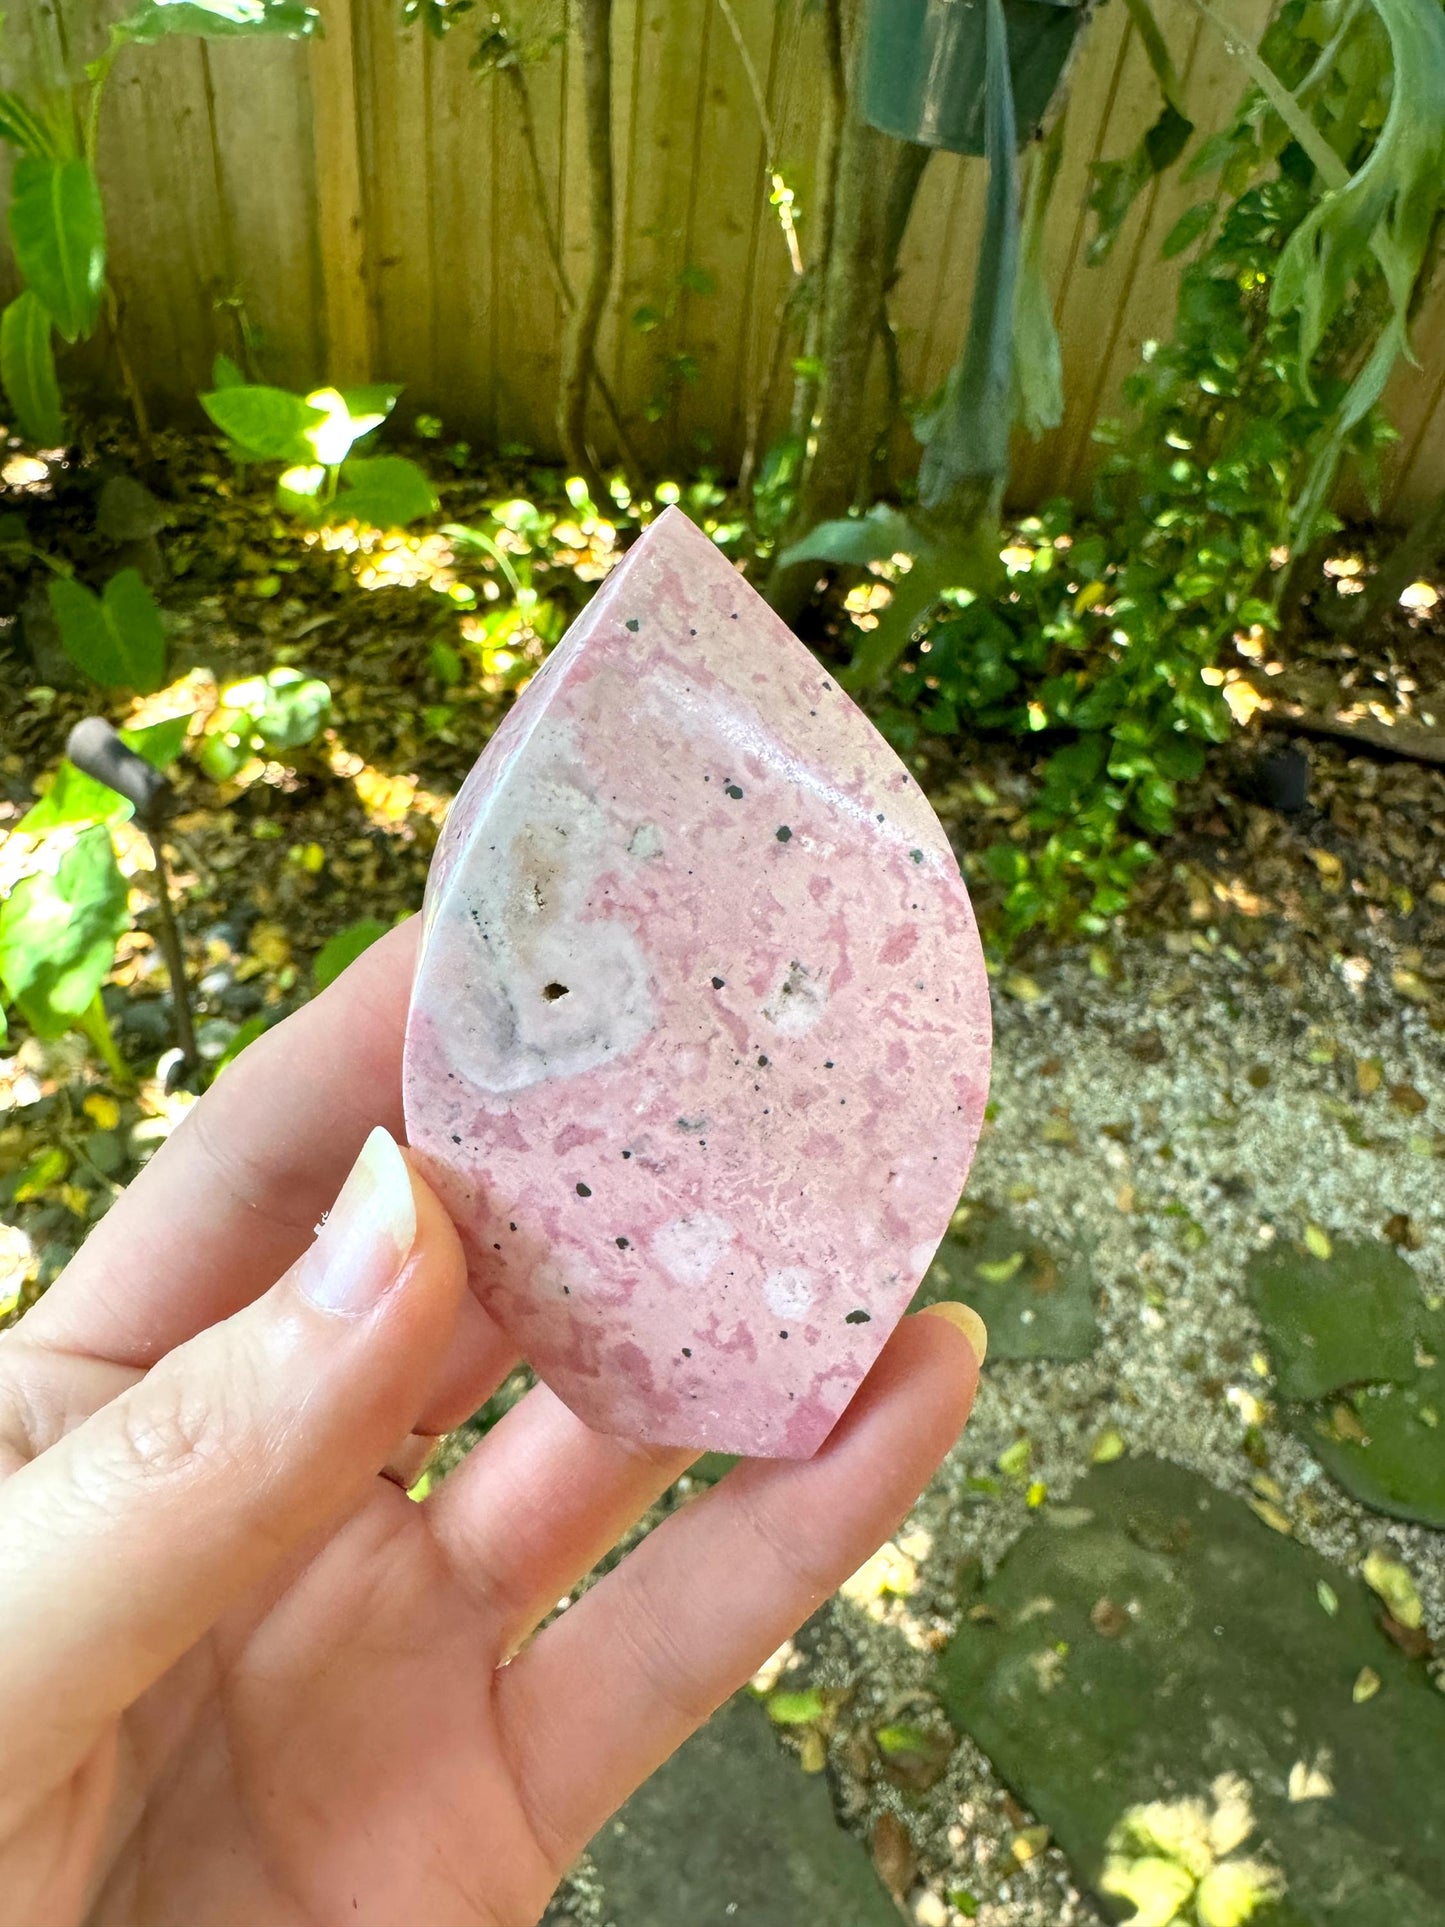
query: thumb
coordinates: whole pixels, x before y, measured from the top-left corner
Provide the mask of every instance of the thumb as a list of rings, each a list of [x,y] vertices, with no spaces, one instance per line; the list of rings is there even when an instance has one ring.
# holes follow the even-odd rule
[[[415,1423],[451,1337],[465,1277],[460,1249],[447,1215],[383,1129],[373,1131],[313,1245],[264,1297],[170,1353],[141,1380],[0,1487],[0,1623],[26,1629],[26,1639],[0,1642],[0,1730],[48,1737],[65,1756],[128,1706],[266,1574],[361,1502],[389,1455]]]

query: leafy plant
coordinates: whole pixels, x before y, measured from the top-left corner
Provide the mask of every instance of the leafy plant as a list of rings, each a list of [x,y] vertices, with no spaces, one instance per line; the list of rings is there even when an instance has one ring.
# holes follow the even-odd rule
[[[312,741],[324,726],[330,712],[331,696],[328,684],[291,667],[277,667],[266,673],[235,682],[223,688],[219,705],[209,718],[196,756],[202,770],[215,781],[224,782],[234,777],[253,756],[296,748]]]
[[[39,446],[59,446],[67,431],[55,366],[53,335],[71,344],[92,336],[106,307],[114,321],[114,302],[107,285],[105,216],[95,163],[102,98],[114,61],[129,46],[146,46],[176,35],[210,38],[309,35],[319,25],[316,10],[289,0],[144,0],[135,12],[110,26],[107,49],[76,78],[58,87],[0,88],[0,136],[18,151],[11,181],[8,224],[16,266],[24,286],[0,318],[0,380],[21,431]],[[145,420],[138,394],[132,391],[139,421]]]
[[[118,1079],[130,1076],[115,1046],[100,994],[114,962],[116,944],[130,926],[128,888],[115,854],[109,827],[133,814],[131,803],[64,760],[45,794],[16,825],[16,833],[35,840],[33,852],[18,880],[0,905],[0,987],[37,1036],[51,1040],[72,1027],[84,1031]],[[123,742],[159,769],[167,768],[180,753],[190,718],[178,717],[138,730],[121,732]]]
[[[1004,893],[997,940],[1005,945],[1035,924],[1097,932],[1123,908],[1156,838],[1171,829],[1180,787],[1200,774],[1204,752],[1258,703],[1243,656],[1220,666],[1236,635],[1256,658],[1280,622],[1289,561],[1332,526],[1324,505],[1342,458],[1353,457],[1368,488],[1389,431],[1373,405],[1404,340],[1403,317],[1428,258],[1421,223],[1441,207],[1445,15],[1429,6],[1430,24],[1406,23],[1392,0],[1344,22],[1292,0],[1246,65],[1255,78],[1230,128],[1199,151],[1191,172],[1218,176],[1220,192],[1187,212],[1164,245],[1166,253],[1194,252],[1181,282],[1173,340],[1152,352],[1125,390],[1134,414],[1128,430],[1099,431],[1113,446],[1087,516],[1059,503],[1023,525],[1004,555],[985,508],[967,533],[959,495],[905,514],[886,509],[816,529],[781,558],[866,564],[888,582],[892,598],[857,644],[844,681],[882,701],[881,720],[896,740],[969,728],[1016,733],[1048,752],[1025,840],[995,844],[982,863]],[[976,439],[965,400],[986,393],[990,363],[973,334],[954,378],[952,425],[924,458],[932,489],[966,481]],[[995,300],[992,344],[1003,339]],[[928,467],[941,447],[947,468]]]
[[[405,457],[356,454],[393,411],[400,389],[378,384],[344,391],[324,386],[304,396],[272,386],[246,382],[235,365],[223,356],[216,359],[213,390],[199,397],[204,410],[226,437],[229,450],[236,461],[284,464],[277,486],[278,505],[305,520],[355,521],[383,528],[401,527],[437,511],[438,501],[423,470]]]
[[[49,600],[67,656],[88,676],[105,688],[127,688],[146,694],[160,687],[165,677],[166,639],[158,607],[137,570],[128,567],[110,578],[99,596],[71,576],[57,576],[48,585]]]

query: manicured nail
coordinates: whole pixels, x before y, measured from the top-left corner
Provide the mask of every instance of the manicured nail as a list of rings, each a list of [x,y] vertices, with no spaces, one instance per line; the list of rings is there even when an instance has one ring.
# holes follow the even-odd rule
[[[319,1228],[316,1241],[297,1263],[296,1285],[313,1304],[327,1311],[354,1314],[366,1313],[394,1283],[416,1239],[416,1213],[409,1173],[396,1142],[384,1128],[376,1127],[369,1136],[336,1201]]]
[[[986,1355],[988,1343],[987,1328],[978,1313],[964,1303],[944,1299],[922,1309],[926,1312],[944,1318],[964,1335],[974,1353],[977,1365],[981,1368]]]

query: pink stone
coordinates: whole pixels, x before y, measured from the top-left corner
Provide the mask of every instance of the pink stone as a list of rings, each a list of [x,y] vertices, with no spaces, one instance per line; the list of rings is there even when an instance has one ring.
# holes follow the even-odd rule
[[[410,1142],[461,1231],[475,1291],[542,1378],[590,1426],[635,1440],[764,1456],[807,1457],[826,1437],[908,1303],[950,1220],[983,1118],[989,1059],[989,996],[972,910],[947,838],[921,791],[870,723],[704,535],[673,508],[634,546],[519,698],[461,790],[432,865],[406,1042],[405,1101]]]

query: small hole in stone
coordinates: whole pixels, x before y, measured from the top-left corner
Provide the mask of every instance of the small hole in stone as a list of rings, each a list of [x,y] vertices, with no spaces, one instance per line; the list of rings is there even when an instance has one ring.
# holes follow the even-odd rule
[[[544,986],[541,993],[544,999],[549,1002],[554,1002],[569,994],[569,987],[553,980]]]
[[[614,1241],[619,1249],[625,1249],[629,1248],[629,1240],[624,1236],[620,1236]]]
[[[583,1182],[578,1182],[575,1187],[577,1195],[584,1198],[592,1196],[591,1188]]]
[[[686,1358],[691,1358],[693,1354],[691,1348],[683,1347],[681,1351],[681,1355]]]
[[[846,1315],[845,1322],[851,1325],[859,1325],[871,1322],[871,1316],[866,1310],[857,1309]]]

